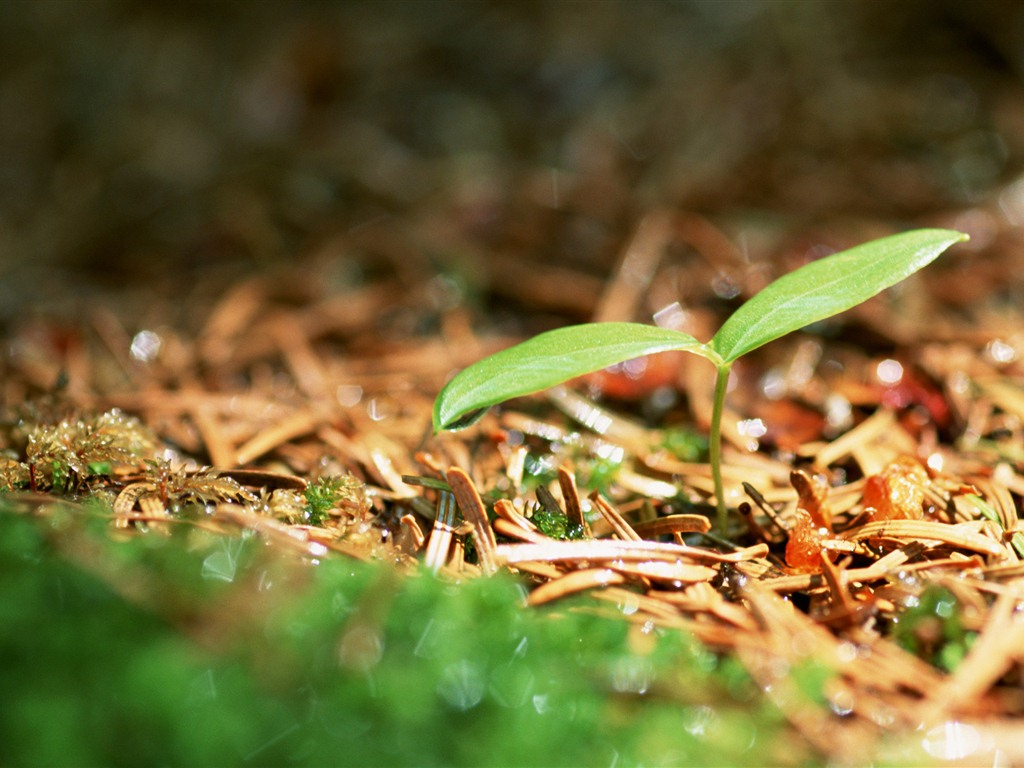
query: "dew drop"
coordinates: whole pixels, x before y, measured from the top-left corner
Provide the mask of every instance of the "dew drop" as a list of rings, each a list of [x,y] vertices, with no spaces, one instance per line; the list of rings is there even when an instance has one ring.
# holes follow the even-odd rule
[[[352,385],[342,384],[337,387],[336,392],[336,398],[342,407],[352,407],[358,405],[362,398],[363,394],[363,388],[358,385]]]
[[[437,687],[437,692],[448,704],[461,711],[465,711],[474,707],[481,701],[485,692],[485,680],[476,666],[467,660],[461,660],[447,667],[442,674],[442,678]]]
[[[739,295],[740,291],[740,286],[729,276],[725,274],[718,274],[712,281],[711,286],[713,291],[719,298],[726,299],[732,299]]]
[[[963,760],[969,757],[977,751],[981,745],[981,737],[976,728],[961,722],[953,721],[938,725],[928,730],[922,741],[922,745],[925,751],[933,757],[948,760]]]
[[[611,675],[611,684],[613,689],[621,693],[645,694],[649,687],[654,673],[650,660],[644,657],[627,657],[619,660],[614,666]]]
[[[130,347],[130,353],[132,358],[141,362],[149,363],[155,360],[159,354],[163,343],[162,338],[156,333],[150,330],[144,330],[137,333],[133,338]]]
[[[877,366],[876,371],[876,376],[879,381],[886,385],[894,385],[898,383],[902,380],[904,371],[902,364],[895,360],[891,359],[882,360]]]
[[[1013,346],[999,339],[994,339],[987,344],[986,351],[989,357],[996,363],[1010,363],[1016,358],[1017,354]]]
[[[836,692],[829,697],[829,705],[833,712],[840,716],[845,716],[849,715],[853,712],[854,704],[854,698],[851,692],[842,690]]]

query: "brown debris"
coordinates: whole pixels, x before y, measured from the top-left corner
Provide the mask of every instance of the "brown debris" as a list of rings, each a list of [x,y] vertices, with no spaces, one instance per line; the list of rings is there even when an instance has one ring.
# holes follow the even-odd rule
[[[527,601],[529,605],[537,606],[568,595],[591,589],[626,583],[627,577],[618,571],[606,568],[575,570],[567,574],[548,581],[532,591]]]
[[[481,567],[486,575],[493,574],[497,569],[499,558],[497,554],[497,545],[493,531],[487,517],[487,512],[476,488],[466,472],[459,468],[453,468],[447,472],[447,478],[458,505],[467,521],[472,525],[475,540],[480,556]]]
[[[238,448],[235,454],[235,460],[238,464],[245,465],[298,437],[304,436],[314,430],[320,421],[319,417],[310,412],[300,412],[291,415],[277,424],[273,428],[260,432]]]
[[[736,563],[764,556],[768,550],[767,546],[759,545],[729,553],[725,553],[682,545],[641,540],[621,541],[610,539],[594,539],[583,541],[551,541],[538,544],[497,544],[494,554],[500,562],[513,564],[525,561],[546,561],[551,562],[581,560],[592,561],[618,560],[675,562],[685,559],[701,562],[720,563]]]
[[[591,495],[590,499],[601,514],[611,527],[613,531],[620,539],[628,541],[640,541],[641,537],[637,534],[629,524],[610,503],[609,503],[596,492]]]
[[[566,508],[567,517],[570,522],[580,526],[587,538],[591,535],[589,524],[583,513],[575,478],[570,468],[562,464],[558,469],[558,481]]]
[[[685,514],[674,514],[659,517],[652,520],[639,522],[632,525],[633,531],[642,539],[649,539],[668,534],[685,533],[707,533],[712,528],[709,518],[701,515]]]
[[[921,520],[887,520],[867,524],[846,531],[841,535],[848,540],[857,541],[870,539],[899,541],[908,539],[918,541],[926,541],[938,542],[958,548],[1002,558],[1008,556],[1005,547],[1000,543],[971,529],[973,524],[953,525],[945,523]]]

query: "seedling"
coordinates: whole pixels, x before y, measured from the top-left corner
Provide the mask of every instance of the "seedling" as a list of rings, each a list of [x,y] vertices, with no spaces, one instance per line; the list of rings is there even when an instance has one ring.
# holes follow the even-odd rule
[[[789,333],[852,308],[923,268],[954,243],[969,239],[967,235],[952,230],[922,229],[882,238],[809,263],[778,279],[741,305],[706,344],[680,331],[635,323],[613,322],[576,325],[546,332],[486,358],[461,371],[442,389],[433,406],[434,431],[463,428],[477,421],[489,407],[637,357],[673,350],[691,352],[710,361],[717,371],[709,444],[709,455],[715,490],[719,529],[726,531],[727,512],[721,472],[721,421],[731,365],[743,355]]]

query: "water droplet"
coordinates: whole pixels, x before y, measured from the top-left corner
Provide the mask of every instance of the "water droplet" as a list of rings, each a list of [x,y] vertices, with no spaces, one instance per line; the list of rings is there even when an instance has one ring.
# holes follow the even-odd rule
[[[613,689],[622,693],[644,694],[648,690],[653,674],[651,661],[643,657],[627,657],[619,660],[614,666],[611,673],[611,684]]]
[[[311,542],[308,546],[308,554],[315,558],[323,557],[328,554],[328,549],[324,544],[317,542]]]
[[[482,700],[485,690],[485,682],[481,673],[473,663],[467,660],[461,660],[446,667],[442,674],[442,678],[437,687],[437,692],[448,704],[461,711],[465,711],[474,707]]]
[[[764,375],[761,381],[761,389],[765,397],[771,400],[778,400],[785,396],[787,389],[786,381],[783,372],[776,368],[773,368]]]
[[[377,398],[373,398],[368,402],[366,407],[367,413],[372,420],[378,422],[383,420],[389,416],[390,412],[389,408],[385,405]]]
[[[336,398],[342,407],[353,407],[361,401],[363,394],[363,388],[358,385],[350,385],[342,384],[337,387],[336,392]]]
[[[439,310],[449,310],[459,305],[463,298],[463,290],[459,282],[449,276],[438,275],[428,283],[427,292],[430,299],[435,308]]]
[[[763,420],[759,418],[740,420],[737,424],[737,429],[741,435],[754,438],[759,438],[764,436],[767,432],[767,428]]]
[[[838,430],[845,429],[852,425],[853,419],[853,413],[851,404],[847,398],[837,393],[833,393],[827,396],[825,405],[826,415],[826,421],[830,428]]]
[[[721,273],[712,280],[711,288],[719,298],[726,299],[732,299],[739,295],[740,291],[740,285],[728,275]]]
[[[857,647],[854,643],[848,641],[844,641],[840,643],[836,649],[836,655],[840,663],[849,663],[855,661],[859,655]]]
[[[156,333],[150,330],[142,330],[133,337],[130,347],[130,353],[132,358],[141,362],[149,363],[156,359],[161,349],[163,342],[161,337]]]
[[[633,615],[639,608],[639,598],[634,595],[630,595],[620,602],[619,602],[618,607],[624,615]]]
[[[683,716],[683,728],[690,734],[694,736],[704,736],[707,732],[716,722],[717,716],[712,708],[708,706],[704,705],[700,706],[685,708]]]
[[[489,688],[490,695],[499,705],[509,708],[518,708],[524,705],[530,698],[535,687],[535,677],[526,665],[515,663],[510,663],[498,667],[492,673]]]
[[[768,430],[764,421],[759,418],[741,420],[737,422],[737,429],[740,435],[747,438],[747,449],[750,451],[756,451],[759,446],[759,439],[765,435]]]
[[[362,624],[356,624],[342,634],[338,647],[338,658],[341,664],[349,668],[366,671],[378,663],[383,656],[384,642],[380,634],[375,628]]]
[[[960,722],[952,721],[932,727],[926,734],[922,741],[923,748],[930,755],[939,759],[952,760],[963,760],[969,757],[977,751],[981,745],[981,737],[976,728]]]
[[[332,615],[336,618],[340,618],[347,615],[351,609],[351,604],[345,593],[339,590],[333,595],[331,602],[331,607]]]
[[[844,690],[838,690],[829,697],[829,705],[833,712],[840,716],[847,716],[853,712],[854,704],[854,698],[851,692]]]
[[[989,357],[996,363],[1009,363],[1016,359],[1017,353],[1013,346],[999,339],[994,339],[987,344],[986,351]]]
[[[550,707],[548,694],[535,694],[532,698],[532,702],[534,709],[538,714],[543,715],[549,711]]]
[[[773,679],[777,680],[785,678],[790,674],[790,665],[787,660],[780,658],[774,658],[767,665],[769,673]]]
[[[238,553],[243,545],[242,542],[233,543],[229,540],[225,540],[218,551],[212,553],[204,559],[201,572],[202,578],[209,580],[217,580],[232,583],[236,574]]]
[[[871,710],[869,716],[874,723],[882,727],[891,727],[896,721],[896,715],[892,708],[885,706],[879,706]]]
[[[1012,225],[1017,226],[1024,224],[1024,179],[1020,179],[1007,186],[999,197],[999,206],[1008,222]]]
[[[904,372],[902,364],[895,360],[891,359],[882,360],[877,366],[876,371],[876,376],[879,381],[886,385],[894,385],[898,383],[902,380]]]
[[[201,701],[207,701],[216,699],[218,694],[216,682],[212,668],[208,669],[194,678],[189,685],[188,700],[191,703],[197,703]]]
[[[653,320],[656,325],[663,328],[678,329],[684,328],[688,322],[689,318],[689,314],[681,305],[677,300],[654,312]]]
[[[513,657],[515,659],[523,658],[527,652],[529,644],[528,638],[524,636],[521,639],[514,650]]]

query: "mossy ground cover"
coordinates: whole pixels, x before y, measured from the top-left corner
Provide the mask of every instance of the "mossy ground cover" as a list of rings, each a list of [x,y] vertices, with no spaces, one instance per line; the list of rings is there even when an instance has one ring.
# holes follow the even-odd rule
[[[5,504],[0,519],[0,588],[3,592],[0,759],[5,765],[641,765],[802,763],[813,753],[783,736],[783,720],[758,697],[756,686],[737,663],[713,654],[681,634],[639,626],[568,603],[549,613],[524,610],[522,586],[508,576],[454,585],[425,574],[401,579],[387,565],[329,559],[315,566],[271,553],[255,537],[234,541],[198,536],[112,541],[101,526],[57,508],[38,518]],[[89,569],[95,556],[129,580],[139,574],[158,601],[139,605],[137,585],[108,583]]]

